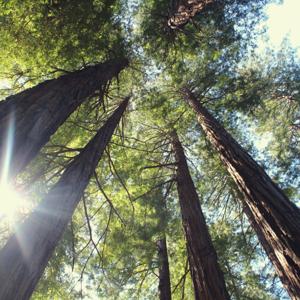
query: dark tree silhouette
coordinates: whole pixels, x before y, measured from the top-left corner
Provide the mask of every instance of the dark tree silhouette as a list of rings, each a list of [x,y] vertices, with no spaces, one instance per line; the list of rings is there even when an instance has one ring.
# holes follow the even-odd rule
[[[109,118],[94,137],[73,161],[69,165],[60,179],[49,192],[45,198],[23,223],[19,225],[14,235],[10,237],[4,248],[0,252],[0,299],[29,299],[45,268],[72,217],[74,211],[105,149],[127,106],[129,98],[126,98]]]
[[[10,160],[9,165],[9,177],[12,178],[22,171],[33,158],[37,155],[39,151],[49,140],[51,136],[64,122],[85,100],[94,95],[95,92],[101,90],[105,85],[109,81],[128,65],[127,59],[112,60],[74,72],[62,76],[58,78],[44,82],[32,88],[15,95],[9,97],[4,101],[0,103],[0,169],[4,164],[7,157],[6,151],[9,151]]]

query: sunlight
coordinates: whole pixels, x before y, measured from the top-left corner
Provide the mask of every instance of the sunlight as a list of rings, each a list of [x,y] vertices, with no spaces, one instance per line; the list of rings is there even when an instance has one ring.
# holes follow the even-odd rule
[[[300,7],[300,0],[284,0],[281,5],[272,4],[267,7],[267,13],[269,18],[267,23],[269,28],[268,32],[271,40],[274,45],[279,46],[284,38],[288,35],[291,43],[294,47],[300,47],[300,40],[299,36],[298,29],[300,25],[299,13]]]
[[[13,113],[9,119],[9,124],[5,141],[5,150],[1,159],[1,164],[0,191],[0,217],[7,217],[11,223],[15,220],[18,213],[24,205],[24,202],[21,197],[8,182],[9,182],[9,168],[11,160],[11,156],[13,145],[13,135],[15,124],[14,120],[15,118]]]
[[[300,25],[299,11],[300,7],[300,0],[284,0],[281,4],[277,4],[273,3],[266,6],[265,11],[267,16],[267,20],[261,23],[259,27],[265,25],[266,25],[267,29],[266,36],[261,36],[257,42],[259,51],[263,52],[267,48],[265,47],[270,47],[274,49],[280,49],[285,39],[287,39],[291,46],[296,49],[300,58],[300,37],[298,33],[298,29]],[[266,37],[270,38],[268,44],[265,39]]]
[[[0,217],[7,217],[10,221],[14,221],[18,213],[19,213],[24,209],[26,208],[26,204],[23,198],[11,187],[7,184],[5,183],[1,183],[0,186]]]

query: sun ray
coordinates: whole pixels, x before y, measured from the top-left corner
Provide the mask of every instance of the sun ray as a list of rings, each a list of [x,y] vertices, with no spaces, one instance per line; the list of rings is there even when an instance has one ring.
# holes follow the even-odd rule
[[[17,214],[23,210],[26,206],[25,201],[21,195],[15,190],[14,186],[9,177],[10,171],[10,167],[12,156],[13,146],[14,142],[13,139],[15,127],[15,120],[14,113],[12,113],[9,119],[7,132],[3,148],[4,148],[1,159],[0,196],[0,216],[1,218],[5,217],[8,218],[9,222],[13,222],[16,218]]]
[[[1,178],[0,184],[7,183],[9,175],[10,170],[9,169],[12,156],[13,146],[14,141],[13,140],[13,135],[15,128],[15,120],[14,113],[12,113],[9,119],[8,128],[4,146],[4,151],[3,156],[1,159],[2,163]]]

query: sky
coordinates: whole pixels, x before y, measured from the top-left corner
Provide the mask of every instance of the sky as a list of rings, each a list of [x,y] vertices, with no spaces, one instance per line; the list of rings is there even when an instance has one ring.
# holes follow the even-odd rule
[[[271,45],[276,48],[279,48],[281,43],[287,34],[292,47],[298,48],[298,55],[300,58],[300,0],[284,0],[282,4],[271,4],[266,7],[266,12],[268,19],[265,23],[268,28],[267,33],[270,39]],[[264,47],[264,45],[261,41],[260,47]]]

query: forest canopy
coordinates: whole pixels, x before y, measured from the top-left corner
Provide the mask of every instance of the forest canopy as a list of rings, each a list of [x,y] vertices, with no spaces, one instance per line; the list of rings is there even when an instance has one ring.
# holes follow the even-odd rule
[[[295,51],[286,43],[280,51],[266,50],[263,55],[257,52],[257,37],[264,34],[258,25],[265,18],[264,7],[277,1],[265,0],[149,0],[145,1],[103,0],[9,0],[0,0],[0,283],[0,298],[10,294],[11,299],[65,299],[212,299],[263,300],[296,299],[300,296],[299,198],[300,194],[299,165],[300,139],[300,63]]]

